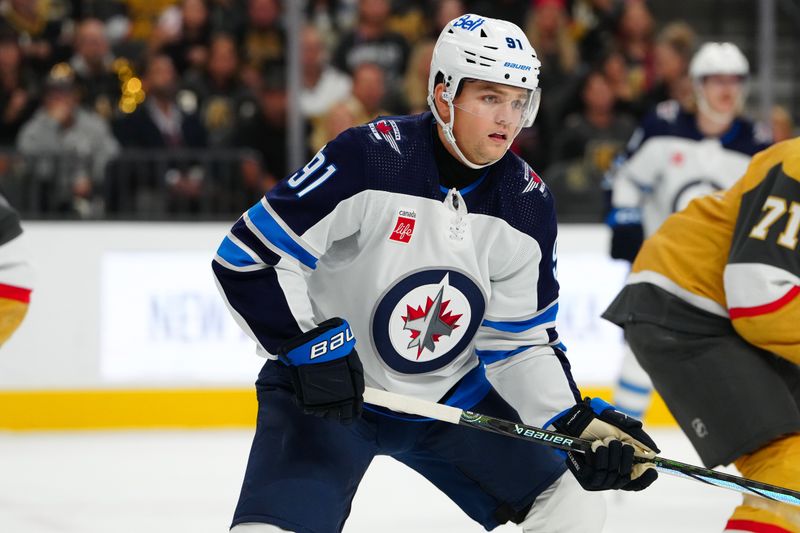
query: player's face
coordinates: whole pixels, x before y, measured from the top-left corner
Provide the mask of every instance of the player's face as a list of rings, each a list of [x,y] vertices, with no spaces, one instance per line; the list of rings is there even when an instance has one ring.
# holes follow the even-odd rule
[[[485,164],[501,158],[505,153],[525,120],[532,91],[506,85],[481,81],[465,81],[462,91],[453,102],[455,111],[454,134],[460,149],[469,160],[477,164]]]
[[[703,80],[702,87],[706,100],[711,108],[718,113],[728,115],[733,115],[737,113],[743,89],[744,81],[741,76],[733,75],[710,75]]]

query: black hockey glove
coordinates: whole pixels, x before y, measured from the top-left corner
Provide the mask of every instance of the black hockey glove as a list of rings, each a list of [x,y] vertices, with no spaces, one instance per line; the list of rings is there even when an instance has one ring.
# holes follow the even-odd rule
[[[355,340],[347,322],[340,318],[334,318],[323,322],[317,327],[284,343],[279,349],[279,359],[290,368],[297,404],[307,414],[336,419],[347,425],[362,414],[363,403],[364,381],[363,368],[355,349]]]
[[[644,239],[643,227],[639,224],[624,224],[613,227],[610,255],[615,259],[623,259],[631,263],[634,261],[643,243]]]
[[[641,422],[615,410],[613,406],[598,398],[587,398],[582,402],[577,404],[559,417],[553,424],[560,432],[592,441],[592,451],[585,453],[567,452],[567,465],[585,490],[590,491],[617,489],[632,491],[642,490],[654,482],[658,475],[652,464],[633,462],[634,453],[652,458],[660,451],[650,436],[643,431]]]

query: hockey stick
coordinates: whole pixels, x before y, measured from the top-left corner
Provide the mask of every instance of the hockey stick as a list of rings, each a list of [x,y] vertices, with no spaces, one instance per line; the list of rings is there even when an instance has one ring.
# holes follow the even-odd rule
[[[591,441],[574,437],[563,434],[468,411],[453,407],[367,387],[364,394],[364,402],[400,412],[424,417],[482,430],[546,445],[563,450],[584,453],[591,448]],[[715,486],[776,501],[800,506],[800,491],[796,491],[656,456],[652,459],[636,456],[635,461],[641,463],[652,463],[659,472],[679,477],[691,479]]]

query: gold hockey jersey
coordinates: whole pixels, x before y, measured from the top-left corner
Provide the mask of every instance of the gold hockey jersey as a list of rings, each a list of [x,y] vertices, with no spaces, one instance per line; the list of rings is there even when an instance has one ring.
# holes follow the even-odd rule
[[[752,344],[800,364],[800,251],[798,244],[800,229],[800,137],[776,145],[755,155],[744,176],[729,189],[695,199],[682,211],[671,215],[656,233],[645,242],[634,263],[627,284],[650,283],[693,306],[714,315],[728,318],[739,335]]]

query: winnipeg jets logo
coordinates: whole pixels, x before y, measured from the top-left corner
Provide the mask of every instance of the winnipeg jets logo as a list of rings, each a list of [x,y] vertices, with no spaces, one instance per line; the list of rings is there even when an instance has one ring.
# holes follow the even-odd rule
[[[407,305],[407,315],[402,317],[405,322],[403,330],[410,330],[412,339],[409,343],[408,348],[417,348],[417,360],[421,355],[424,349],[434,352],[438,340],[443,336],[450,336],[453,330],[458,327],[458,320],[462,314],[453,315],[450,311],[446,311],[450,301],[443,301],[444,286],[440,286],[438,293],[434,299],[427,298],[425,309],[421,307],[413,308]],[[446,282],[447,276],[442,282]]]
[[[444,367],[460,356],[469,356],[468,349],[481,322],[485,309],[486,298],[481,287],[473,278],[459,271],[448,269],[424,269],[404,275],[397,280],[378,301],[373,311],[370,330],[373,349],[381,362],[394,371],[405,374],[413,374],[433,372]]]
[[[400,133],[394,120],[381,120],[376,123],[369,123],[370,129],[374,137],[378,140],[384,139],[399,155],[401,152],[397,142],[401,139]]]
[[[687,181],[674,195],[671,207],[672,212],[677,212],[687,207],[691,200],[708,194],[712,194],[725,188],[713,178],[699,177],[698,178]]]

